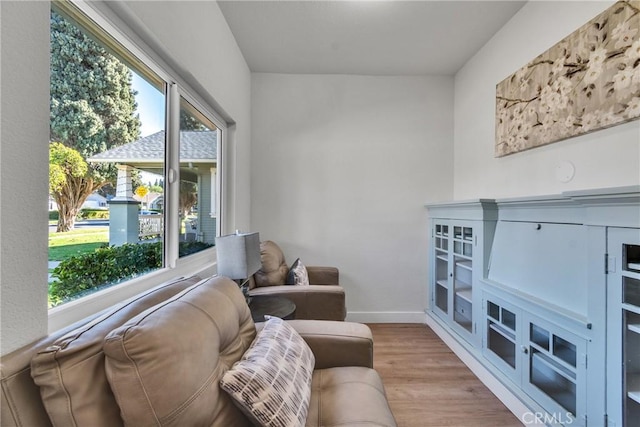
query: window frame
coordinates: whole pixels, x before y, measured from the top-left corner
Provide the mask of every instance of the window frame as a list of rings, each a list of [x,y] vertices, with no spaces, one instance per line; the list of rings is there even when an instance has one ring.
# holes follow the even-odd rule
[[[107,17],[97,4],[79,0],[53,0],[51,7],[95,35],[97,40],[109,49],[117,52],[129,62],[128,66],[144,72],[149,71],[162,81],[165,88],[165,130],[167,138],[165,148],[165,181],[167,185],[167,206],[177,205],[179,194],[179,142],[179,128],[180,96],[186,100],[217,127],[217,172],[215,209],[217,217],[216,235],[222,234],[226,187],[223,182],[225,145],[228,130],[227,123],[217,111],[210,105],[173,69],[142,38],[129,36],[137,33],[130,27]],[[52,308],[48,310],[48,329],[50,333],[83,318],[97,313],[166,281],[197,274],[204,276],[213,274],[215,270],[216,249],[212,247],[182,258],[178,256],[179,229],[176,209],[167,208],[165,212],[164,267]],[[170,181],[170,174],[176,178]]]

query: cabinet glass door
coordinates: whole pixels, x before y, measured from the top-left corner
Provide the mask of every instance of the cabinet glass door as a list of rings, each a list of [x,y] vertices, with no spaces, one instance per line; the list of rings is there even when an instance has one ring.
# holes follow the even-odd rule
[[[445,314],[448,314],[449,284],[448,285],[449,271],[449,226],[444,224],[435,224],[434,242],[435,254],[435,286],[434,293],[435,307]]]
[[[484,353],[486,357],[504,373],[516,380],[517,380],[517,370],[520,364],[518,359],[521,353],[518,351],[517,336],[518,329],[517,325],[518,317],[517,310],[511,307],[507,308],[501,300],[489,294],[485,294],[485,305],[486,309],[485,318],[485,344]]]
[[[473,250],[473,227],[453,226],[454,235],[453,236],[453,281],[454,297],[453,299],[454,321],[469,332],[472,332],[472,297],[473,275],[473,264],[472,260]]]
[[[622,333],[623,337],[623,402],[624,426],[631,426],[633,422],[640,420],[640,245],[625,244],[623,248],[622,295],[623,329]]]
[[[562,414],[571,419],[571,425],[584,425],[586,390],[584,380],[586,372],[586,340],[539,319],[532,317],[527,322],[527,367],[523,381],[528,393],[544,407],[549,413]]]
[[[608,232],[609,271],[607,277],[608,304],[607,321],[607,412],[613,425],[628,427],[636,426],[640,416],[640,230],[634,229],[610,228]]]

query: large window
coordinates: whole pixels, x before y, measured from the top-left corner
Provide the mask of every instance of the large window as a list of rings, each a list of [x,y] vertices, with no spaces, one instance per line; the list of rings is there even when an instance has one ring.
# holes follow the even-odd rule
[[[190,103],[185,99],[181,97],[180,122],[180,149],[179,153],[180,171],[179,202],[179,225],[181,241],[190,246],[189,242],[199,242],[194,247],[195,252],[205,248],[203,244],[214,244],[217,231],[216,192],[218,128]],[[179,256],[185,256],[184,252]]]
[[[70,3],[55,2],[51,14],[51,77],[49,207],[49,306],[54,307],[161,269],[174,268],[178,259],[213,247],[218,228],[218,150],[222,131],[198,101],[184,89],[175,84],[169,74],[147,58],[132,53]]]

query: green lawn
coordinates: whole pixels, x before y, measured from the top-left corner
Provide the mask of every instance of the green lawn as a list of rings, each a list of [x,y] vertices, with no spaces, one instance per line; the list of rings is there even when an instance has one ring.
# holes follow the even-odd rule
[[[93,227],[69,231],[64,233],[49,232],[49,261],[62,261],[74,255],[93,252],[95,249],[108,242],[108,227]]]

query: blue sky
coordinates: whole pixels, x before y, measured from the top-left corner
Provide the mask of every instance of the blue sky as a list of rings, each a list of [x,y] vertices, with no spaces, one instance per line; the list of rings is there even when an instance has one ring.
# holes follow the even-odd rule
[[[138,105],[136,111],[139,115],[141,122],[141,138],[150,135],[164,129],[165,117],[165,109],[164,94],[150,84],[144,79],[132,71],[133,78],[132,83],[133,89],[138,92],[135,98]],[[144,183],[154,183],[157,178],[163,178],[159,175],[153,174],[147,172],[141,171],[141,178]]]
[[[144,137],[152,134],[164,129],[165,117],[164,94],[150,84],[134,72],[132,72],[133,76],[132,85],[134,90],[138,92],[135,98],[138,105],[137,109],[141,122],[141,136]]]

